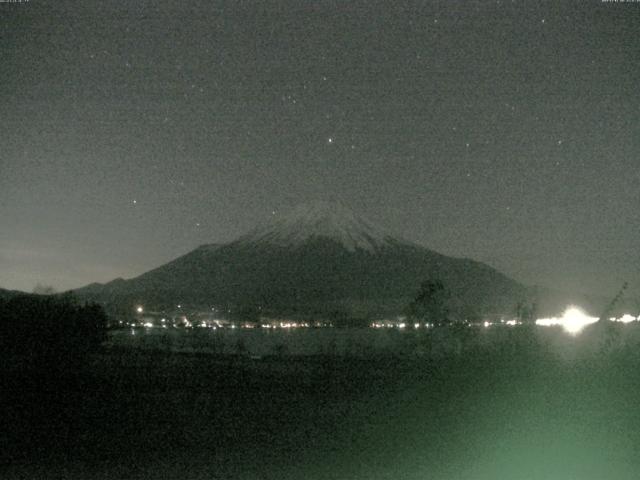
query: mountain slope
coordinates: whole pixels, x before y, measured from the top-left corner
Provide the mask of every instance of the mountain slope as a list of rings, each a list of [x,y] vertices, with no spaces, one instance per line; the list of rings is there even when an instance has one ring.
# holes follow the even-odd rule
[[[203,246],[169,263],[130,280],[119,279],[104,285],[90,285],[75,292],[82,297],[109,303],[131,304],[141,302],[161,308],[174,308],[177,303],[200,307],[218,306],[229,310],[251,305],[271,314],[324,314],[337,310],[364,315],[374,315],[398,312],[415,294],[421,282],[427,279],[440,279],[451,293],[451,309],[460,315],[467,316],[483,313],[511,313],[517,302],[526,296],[526,288],[488,266],[471,260],[447,257],[415,244],[395,238],[342,206],[324,203],[296,208],[292,212],[228,244]]]

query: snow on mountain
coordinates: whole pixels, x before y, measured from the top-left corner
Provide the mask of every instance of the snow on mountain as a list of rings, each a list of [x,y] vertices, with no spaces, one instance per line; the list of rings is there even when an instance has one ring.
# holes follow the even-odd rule
[[[284,215],[275,217],[270,223],[253,231],[237,240],[242,244],[257,244],[266,243],[281,246],[298,246],[314,239],[324,238],[338,242],[351,252],[360,249],[371,252],[394,243],[409,243],[404,241],[395,239],[381,228],[359,216],[342,204],[330,202],[319,202],[300,205]]]

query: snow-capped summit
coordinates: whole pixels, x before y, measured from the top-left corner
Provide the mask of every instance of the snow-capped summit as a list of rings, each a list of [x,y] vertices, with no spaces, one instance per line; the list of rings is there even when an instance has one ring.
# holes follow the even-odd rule
[[[312,239],[330,239],[341,244],[350,251],[360,249],[372,252],[391,243],[394,239],[381,228],[359,216],[343,205],[339,203],[325,201],[308,204],[303,204],[296,207],[286,214],[274,216],[273,220],[266,225],[256,229],[239,239],[240,243],[268,243],[283,246],[293,246],[300,245]]]

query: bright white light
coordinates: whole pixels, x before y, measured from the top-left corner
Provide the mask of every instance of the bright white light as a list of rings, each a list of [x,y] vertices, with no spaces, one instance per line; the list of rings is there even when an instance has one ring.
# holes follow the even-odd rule
[[[143,313],[143,308],[142,306],[138,306],[136,309],[137,313]]]
[[[558,325],[562,326],[564,330],[573,335],[578,333],[587,325],[594,323],[598,321],[598,317],[591,317],[587,315],[577,307],[569,307],[560,318],[556,317],[536,320],[537,325],[545,326]]]
[[[483,324],[485,328],[488,328],[490,326],[490,322],[486,321]]]
[[[144,327],[150,328],[153,327],[153,323],[149,322],[145,322],[147,323],[144,323]]]
[[[588,324],[594,323],[599,319],[596,317],[589,317],[583,312],[577,308],[573,307],[568,309],[563,316],[564,323],[562,327],[570,333],[575,334],[581,331]]]
[[[624,314],[624,315],[616,320],[617,321],[624,323],[629,323],[637,320],[636,319],[636,318],[629,314]]]

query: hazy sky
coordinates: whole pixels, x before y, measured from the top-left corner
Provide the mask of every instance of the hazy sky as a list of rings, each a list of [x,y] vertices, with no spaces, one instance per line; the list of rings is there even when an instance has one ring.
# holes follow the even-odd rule
[[[54,1],[34,0],[0,4],[0,287],[29,290],[39,282],[61,289],[140,274],[204,243],[228,241],[289,206],[319,199],[339,200],[381,226],[442,253],[482,260],[523,282],[613,294],[626,279],[640,293],[640,3],[617,3],[594,0],[540,2],[536,1],[343,2],[327,1]]]

